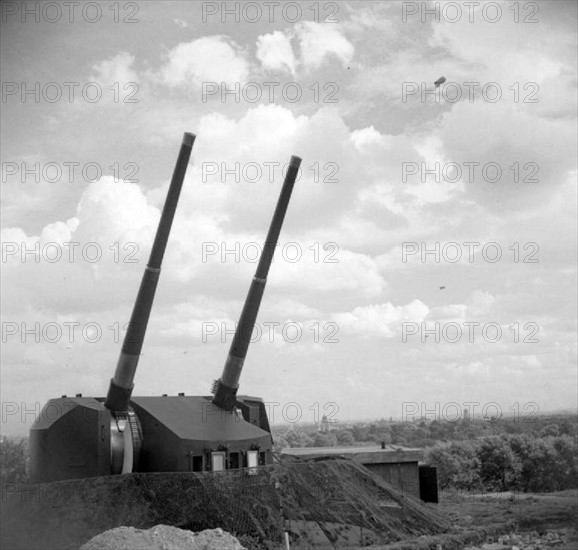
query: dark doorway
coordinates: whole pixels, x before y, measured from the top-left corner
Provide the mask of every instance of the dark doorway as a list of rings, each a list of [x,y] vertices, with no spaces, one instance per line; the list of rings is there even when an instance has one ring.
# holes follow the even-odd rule
[[[419,467],[419,476],[420,498],[422,501],[427,502],[438,503],[437,471],[436,467],[421,465]]]

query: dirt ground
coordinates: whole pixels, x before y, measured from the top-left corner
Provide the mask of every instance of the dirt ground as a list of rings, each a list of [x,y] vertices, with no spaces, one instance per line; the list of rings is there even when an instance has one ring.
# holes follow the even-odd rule
[[[497,525],[513,520],[521,529],[540,530],[551,528],[574,527],[578,509],[578,489],[553,493],[532,494],[516,493],[497,493],[482,495],[461,496],[445,499],[438,505],[438,510],[460,524],[467,524],[470,520],[477,525]]]
[[[553,548],[564,550],[578,550],[578,532],[576,528],[578,513],[578,490],[570,490],[556,493],[541,494],[499,493],[480,495],[441,495],[440,503],[427,505],[451,521],[452,527],[448,534],[420,537],[382,546],[370,546],[374,550],[420,550],[424,549],[449,550],[539,550]]]

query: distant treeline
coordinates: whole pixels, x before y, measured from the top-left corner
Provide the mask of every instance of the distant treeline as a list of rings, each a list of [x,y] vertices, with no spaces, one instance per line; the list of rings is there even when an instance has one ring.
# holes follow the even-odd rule
[[[578,433],[578,417],[574,415],[538,415],[531,418],[485,419],[460,420],[452,422],[447,420],[404,422],[381,420],[370,422],[345,423],[339,422],[304,425],[295,424],[272,428],[276,450],[288,447],[318,447],[352,445],[374,445],[382,443],[410,447],[431,447],[438,443],[474,440],[489,436],[525,434],[534,437],[561,436],[565,435],[575,438]]]
[[[440,489],[454,489],[477,492],[508,491],[539,492],[547,492],[578,488],[578,457],[576,439],[567,435],[558,436],[536,437],[526,434],[519,435],[503,435],[470,441],[460,441],[449,443],[439,443],[432,447],[426,449],[425,460],[429,464],[437,467],[438,485]]]

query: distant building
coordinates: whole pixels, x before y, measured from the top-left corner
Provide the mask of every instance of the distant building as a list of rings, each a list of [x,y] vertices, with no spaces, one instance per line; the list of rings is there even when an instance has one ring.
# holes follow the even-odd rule
[[[326,415],[323,415],[320,424],[319,422],[318,430],[323,433],[326,433],[330,431],[330,422]]]
[[[470,419],[470,412],[468,407],[466,407],[464,408],[463,417],[464,421],[469,421]]]

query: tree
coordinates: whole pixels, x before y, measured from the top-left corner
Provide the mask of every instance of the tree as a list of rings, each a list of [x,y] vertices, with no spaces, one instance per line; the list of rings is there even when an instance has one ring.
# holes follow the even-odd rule
[[[467,490],[479,490],[480,486],[479,470],[480,466],[475,445],[471,442],[458,442],[450,444],[439,444],[434,447],[430,448],[426,451],[426,461],[431,465],[437,467],[437,471],[438,481],[440,488],[453,488]]]
[[[352,434],[356,442],[365,442],[368,440],[369,428],[360,424],[355,424],[352,428]]]
[[[558,425],[556,424],[549,424],[541,429],[539,433],[539,437],[556,436],[560,435],[560,430]]]
[[[577,432],[577,428],[575,419],[572,420],[568,418],[563,418],[558,424],[560,432],[560,435],[565,435],[574,436],[578,435]]]
[[[313,439],[306,433],[302,431],[292,431],[294,430],[288,432],[285,438],[290,448],[291,447],[306,447],[313,446]]]
[[[503,491],[512,488],[517,482],[520,476],[522,469],[521,461],[515,455],[506,439],[502,437],[493,437],[482,440],[477,454],[480,464],[480,477],[485,489],[492,491]]]
[[[351,431],[347,429],[346,429],[336,432],[337,442],[341,445],[351,445],[355,443],[355,440],[353,435]]]
[[[0,477],[2,483],[11,483],[24,481],[26,477],[27,443],[25,439],[16,440],[3,437],[0,443]]]
[[[552,439],[552,445],[555,451],[555,458],[551,469],[555,472],[556,478],[556,485],[554,490],[578,488],[578,455],[575,442],[570,436],[561,436]]]
[[[459,468],[458,462],[456,458],[449,450],[447,446],[438,444],[434,447],[428,449],[426,453],[426,462],[431,465],[437,467],[437,477],[439,488],[443,489],[455,486],[454,485],[454,480]]]
[[[316,434],[314,438],[311,446],[318,447],[331,447],[336,446],[337,442],[337,437],[333,432],[325,433],[321,432]]]

